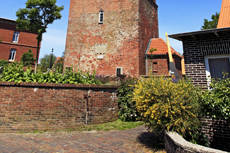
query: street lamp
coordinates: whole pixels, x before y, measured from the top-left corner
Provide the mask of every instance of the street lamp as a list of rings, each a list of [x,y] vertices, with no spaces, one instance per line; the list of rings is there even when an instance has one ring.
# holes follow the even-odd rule
[[[50,62],[50,71],[52,67],[52,61],[53,51],[54,49],[52,47],[52,50]]]

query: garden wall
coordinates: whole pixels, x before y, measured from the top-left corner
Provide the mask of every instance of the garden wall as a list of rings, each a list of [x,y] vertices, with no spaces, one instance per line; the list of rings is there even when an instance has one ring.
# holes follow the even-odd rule
[[[165,132],[165,149],[167,153],[228,153],[220,150],[219,150],[206,147],[199,145],[193,144],[187,141],[181,137],[178,133],[174,132]]]
[[[200,118],[200,120],[203,124],[202,129],[202,133],[204,133],[208,138],[209,143],[210,141],[210,147],[213,148],[225,151],[230,151],[230,123],[228,120],[218,119],[220,120],[214,119],[213,119],[206,117],[208,118]],[[218,152],[215,150],[211,150],[202,146],[198,146],[194,144],[190,143],[186,141],[181,137],[173,132],[166,132],[165,137],[165,145],[166,151],[171,153],[175,152],[179,152],[184,153],[184,152],[188,153],[199,152]],[[193,149],[196,148],[196,150]]]
[[[225,120],[221,119],[217,120],[217,119],[206,118],[202,118],[200,119],[203,124],[202,128],[202,132],[209,137],[208,138],[208,139],[210,143],[210,147],[222,150],[229,151],[230,153],[230,124],[229,120]]]
[[[117,90],[118,86],[110,85],[84,85],[41,83],[22,83],[15,85],[14,83],[0,82],[0,132],[27,132],[37,130],[50,130],[74,128],[75,127],[84,124],[92,124],[103,123],[119,119],[118,118]]]

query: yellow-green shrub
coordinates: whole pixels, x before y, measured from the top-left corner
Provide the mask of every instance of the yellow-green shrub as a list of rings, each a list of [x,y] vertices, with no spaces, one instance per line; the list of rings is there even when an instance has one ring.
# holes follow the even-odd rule
[[[141,118],[152,131],[159,133],[165,130],[171,131],[175,131],[184,136],[189,133],[195,128],[192,127],[196,127],[199,125],[199,121],[197,117],[199,110],[199,105],[197,102],[198,96],[198,89],[194,87],[192,83],[188,81],[184,80],[180,80],[176,83],[173,83],[171,78],[159,77],[153,77],[149,78],[143,78],[138,81],[137,85],[135,85],[134,94],[133,100],[136,101],[137,111],[141,114]]]

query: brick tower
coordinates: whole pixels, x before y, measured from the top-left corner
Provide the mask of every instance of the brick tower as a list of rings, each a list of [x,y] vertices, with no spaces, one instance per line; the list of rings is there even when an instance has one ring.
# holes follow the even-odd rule
[[[67,68],[72,66],[75,70],[79,69],[85,71],[89,70],[91,74],[95,69],[98,75],[104,75],[115,76],[121,74],[138,77],[140,75],[145,75],[145,51],[148,45],[150,38],[159,38],[158,29],[158,17],[156,0],[81,0],[70,0],[70,5],[68,26],[66,44],[64,67]]]

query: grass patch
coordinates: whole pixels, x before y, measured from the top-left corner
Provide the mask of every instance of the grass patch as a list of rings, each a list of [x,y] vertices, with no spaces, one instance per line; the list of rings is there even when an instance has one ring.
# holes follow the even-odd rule
[[[92,130],[99,131],[104,131],[121,130],[126,130],[134,128],[144,124],[143,122],[124,122],[119,119],[118,120],[111,122],[102,124],[88,125],[83,125],[74,129],[71,130],[74,131],[94,131]],[[70,131],[69,129],[68,131]]]
[[[19,132],[20,134],[27,133],[39,133],[41,134],[45,132],[57,132],[61,131],[70,132],[76,131],[80,132],[85,131],[109,131],[122,130],[126,130],[134,128],[139,126],[144,125],[144,122],[139,121],[135,122],[129,121],[131,122],[124,122],[119,119],[117,120],[112,122],[100,124],[88,125],[84,125],[71,129],[64,129],[66,130],[60,129],[62,130],[48,131],[47,130],[41,131],[35,130],[31,132]]]

